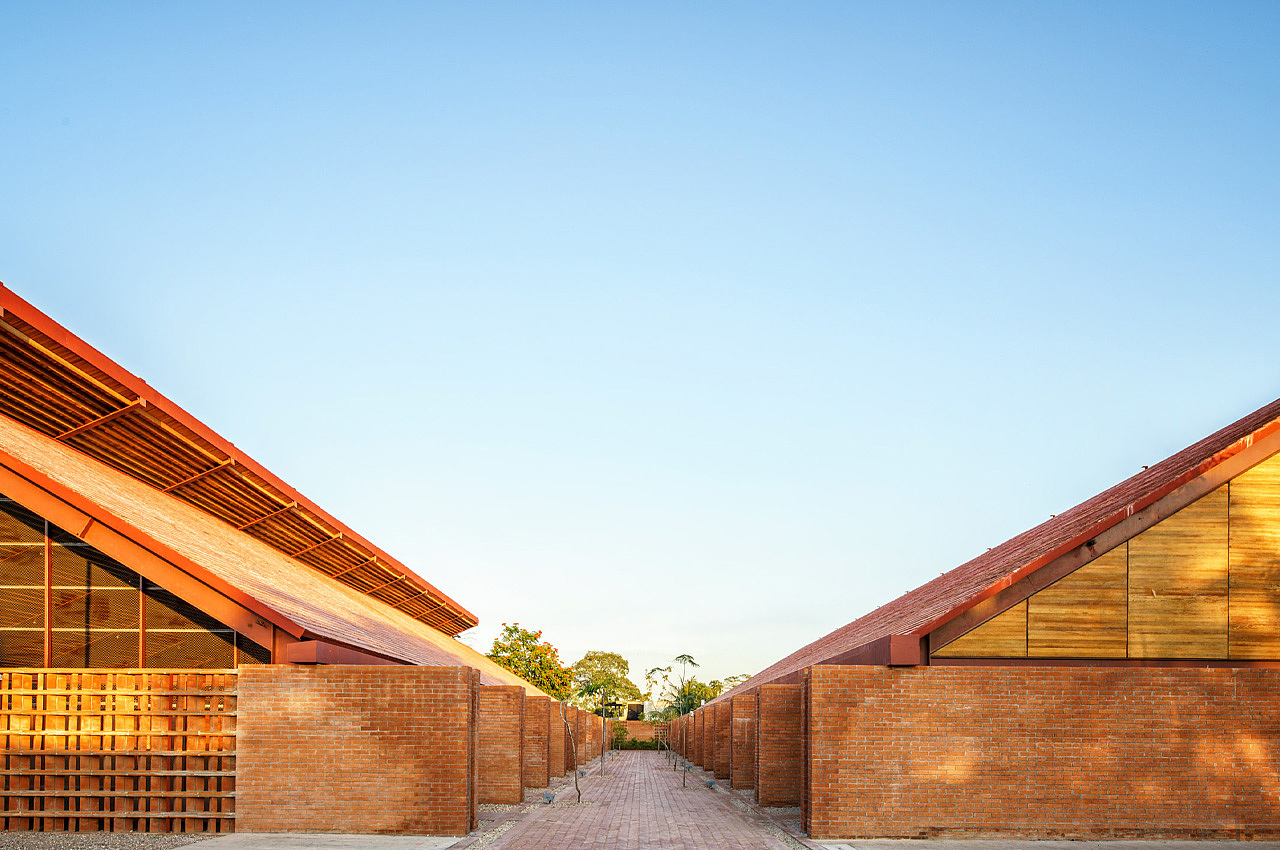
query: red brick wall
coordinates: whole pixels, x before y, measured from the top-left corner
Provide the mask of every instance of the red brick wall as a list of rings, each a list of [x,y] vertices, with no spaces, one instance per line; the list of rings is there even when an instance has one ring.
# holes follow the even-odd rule
[[[749,789],[754,787],[754,774],[756,755],[756,736],[755,732],[756,712],[756,697],[752,695],[734,696],[731,701],[731,749],[730,782],[733,788]]]
[[[1047,667],[814,667],[809,673],[810,799],[805,823],[813,838],[1022,836],[1030,838],[1209,837],[1280,837],[1280,670]]]
[[[758,688],[756,729],[757,737],[755,776],[756,802],[763,806],[783,806],[798,805],[801,800],[801,758],[800,685],[783,685],[765,684]]]
[[[693,714],[693,763],[699,766],[704,766],[705,754],[705,709],[698,709]]]
[[[481,686],[478,694],[479,716],[478,784],[477,791],[479,804],[519,804],[523,799],[522,763],[525,692],[521,686]]]
[[[730,710],[732,705],[727,701],[714,704],[711,719],[711,736],[713,754],[714,774],[717,779],[728,779],[730,775],[731,735]]]
[[[634,721],[614,720],[613,723],[618,726],[622,726],[627,732],[629,739],[639,741],[651,741],[656,739],[659,735],[657,724],[649,721],[638,720]]]
[[[565,775],[565,762],[566,738],[564,725],[561,715],[561,703],[553,700],[548,705],[549,718],[548,737],[548,771],[550,779]]]
[[[237,830],[252,832],[403,833],[464,835],[477,825],[474,794],[478,672],[469,668],[394,666],[244,666],[239,673],[237,773]]]
[[[574,714],[574,738],[576,745],[576,767],[583,764],[588,760],[589,745],[587,739],[587,732],[584,711],[575,707],[573,710]]]
[[[525,697],[522,779],[523,786],[527,788],[541,788],[549,785],[549,774],[548,759],[549,753],[550,711],[551,701],[547,696],[529,696]]]

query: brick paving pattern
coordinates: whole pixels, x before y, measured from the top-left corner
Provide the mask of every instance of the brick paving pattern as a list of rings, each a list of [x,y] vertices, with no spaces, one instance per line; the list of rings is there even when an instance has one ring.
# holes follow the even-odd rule
[[[542,791],[530,791],[525,804],[518,807],[483,807],[480,829],[455,847],[470,850],[631,850],[799,850],[807,845],[784,831],[736,795],[706,788],[707,772],[691,770],[686,788],[665,754],[649,751],[610,752],[602,778],[598,759],[590,765],[587,776],[581,778],[582,804],[577,804],[571,776],[554,786],[555,800],[550,806],[542,801]]]

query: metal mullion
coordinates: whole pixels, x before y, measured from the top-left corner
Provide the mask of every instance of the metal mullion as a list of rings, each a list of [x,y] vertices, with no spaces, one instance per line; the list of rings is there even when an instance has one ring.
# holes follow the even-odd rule
[[[143,578],[139,573],[138,578],[138,669],[145,668],[146,650],[146,595],[143,589]]]
[[[52,543],[49,533],[49,521],[45,518],[44,523],[44,656],[46,667],[52,667]]]

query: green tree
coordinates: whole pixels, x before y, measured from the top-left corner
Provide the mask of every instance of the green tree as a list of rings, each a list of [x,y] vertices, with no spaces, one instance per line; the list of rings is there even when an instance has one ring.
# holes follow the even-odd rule
[[[604,703],[643,699],[643,694],[629,677],[629,663],[617,653],[598,651],[589,651],[577,662],[570,667],[576,689],[582,702],[579,707],[616,718],[621,712],[621,708],[606,708]]]
[[[496,638],[487,656],[501,666],[509,670],[558,700],[567,699],[574,690],[573,674],[560,663],[558,651],[554,646],[542,640],[542,630],[534,631],[521,628],[518,623],[504,623],[502,633]]]

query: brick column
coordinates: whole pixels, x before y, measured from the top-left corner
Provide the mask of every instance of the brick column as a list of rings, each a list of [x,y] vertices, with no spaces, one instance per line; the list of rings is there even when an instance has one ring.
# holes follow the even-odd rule
[[[565,728],[561,713],[562,704],[558,701],[552,700],[548,707],[549,720],[548,735],[548,772],[549,778],[556,778],[564,775],[566,768],[566,758],[565,753],[567,748]]]
[[[756,741],[756,696],[752,694],[733,697],[731,701],[731,750],[730,781],[733,788],[749,789],[754,788],[755,780]]]
[[[755,777],[756,802],[763,806],[793,806],[801,802],[801,697],[801,685],[760,685],[757,695],[757,755]]]
[[[238,678],[237,827],[244,832],[384,833],[464,835],[476,826],[477,670],[463,667],[371,666],[334,665],[313,667],[275,665],[242,667]]]
[[[483,686],[479,687],[479,773],[478,794],[480,803],[503,804],[516,804],[523,801],[522,760],[525,691],[521,686]]]
[[[522,772],[522,783],[525,788],[541,788],[549,785],[549,756],[550,750],[549,737],[551,722],[550,712],[551,702],[548,697],[528,695],[525,699],[525,711]]]
[[[731,705],[727,700],[715,704],[712,716],[713,766],[714,775],[718,779],[729,779],[730,775],[731,731],[730,716]]]

